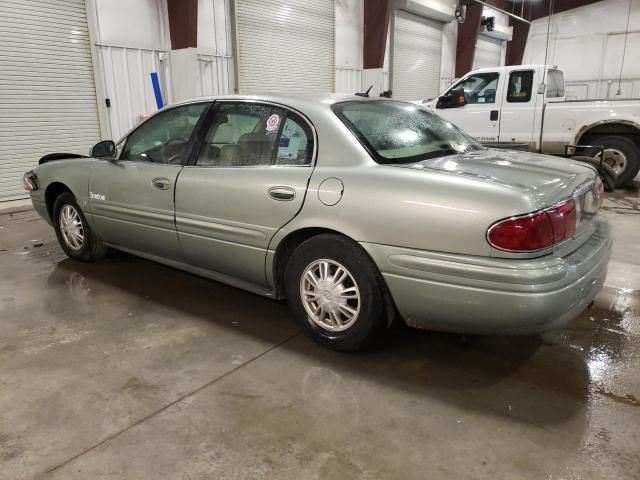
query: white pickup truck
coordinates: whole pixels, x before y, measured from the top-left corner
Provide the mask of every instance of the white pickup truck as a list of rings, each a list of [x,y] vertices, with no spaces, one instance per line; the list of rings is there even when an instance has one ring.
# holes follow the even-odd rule
[[[563,72],[550,66],[538,65],[521,65],[480,69],[470,72],[447,89],[437,98],[417,102],[455,124],[487,146],[512,143],[525,144],[530,151],[559,155],[585,155],[599,158],[602,149],[565,149],[565,145],[583,145],[604,146],[604,160],[617,174],[616,186],[621,186],[633,180],[640,168],[640,99],[600,100],[565,100]]]

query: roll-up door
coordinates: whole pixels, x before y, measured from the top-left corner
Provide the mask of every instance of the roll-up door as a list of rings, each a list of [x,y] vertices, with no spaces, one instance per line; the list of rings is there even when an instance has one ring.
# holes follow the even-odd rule
[[[54,152],[85,153],[100,137],[100,133],[93,70],[84,0],[1,0],[0,8],[0,202],[26,197],[21,180],[23,172],[35,166],[42,155]]]
[[[239,88],[242,93],[255,92],[279,92],[302,91],[332,92],[334,88],[335,63],[334,56],[334,0],[242,0],[235,3],[238,46],[238,77]]]
[[[476,45],[473,63],[473,69],[497,67],[501,65],[502,44],[502,40],[497,39],[483,35],[478,35]]]
[[[428,19],[400,10],[396,10],[392,35],[393,60],[392,67],[392,84],[393,98],[404,100],[416,100],[434,97],[440,92],[440,74],[442,50],[442,33],[443,23]]]

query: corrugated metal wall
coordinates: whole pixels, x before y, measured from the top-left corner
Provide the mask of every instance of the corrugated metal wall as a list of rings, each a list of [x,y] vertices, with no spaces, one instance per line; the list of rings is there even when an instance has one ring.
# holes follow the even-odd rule
[[[1,0],[0,8],[0,202],[27,197],[22,185],[22,174],[37,164],[39,158],[45,154],[55,152],[68,152],[86,154],[89,148],[100,138],[100,134],[93,69],[84,0],[54,0],[47,2],[28,0]]]
[[[160,59],[165,55],[165,50],[155,50],[121,47],[105,45],[96,45],[96,60],[103,84],[105,99],[109,99],[111,105],[108,109],[108,119],[111,139],[118,140],[131,128],[147,115],[157,110],[154,94],[151,84],[150,76],[151,72],[158,72],[163,88],[163,95],[166,102],[171,100],[171,87],[167,62]]]

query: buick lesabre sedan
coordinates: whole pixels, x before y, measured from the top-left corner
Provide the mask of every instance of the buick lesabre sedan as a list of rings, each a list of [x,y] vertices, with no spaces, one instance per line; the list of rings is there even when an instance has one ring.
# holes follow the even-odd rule
[[[319,343],[337,350],[359,350],[381,336],[395,317],[414,327],[466,333],[529,334],[560,326],[585,308],[604,284],[611,245],[610,229],[599,210],[603,195],[602,185],[593,168],[558,157],[485,149],[452,124],[418,106],[391,100],[357,97],[229,96],[201,99],[165,108],[128,133],[118,144],[106,140],[93,147],[90,158],[46,159],[23,179],[37,211],[54,226],[61,247],[71,259],[95,261],[114,248],[276,299],[286,299],[300,327]]]

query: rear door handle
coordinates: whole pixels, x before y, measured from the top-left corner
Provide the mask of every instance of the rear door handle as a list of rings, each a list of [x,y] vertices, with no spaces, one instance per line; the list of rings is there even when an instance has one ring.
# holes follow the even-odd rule
[[[494,110],[490,111],[490,120],[493,121],[497,121],[499,117],[499,111],[497,110]]]
[[[293,188],[284,186],[273,187],[269,188],[268,192],[268,196],[274,200],[283,201],[289,201],[295,199],[295,191]]]
[[[153,187],[158,189],[161,190],[166,190],[170,189],[171,185],[171,181],[167,178],[163,177],[157,177],[152,180],[151,183]]]

